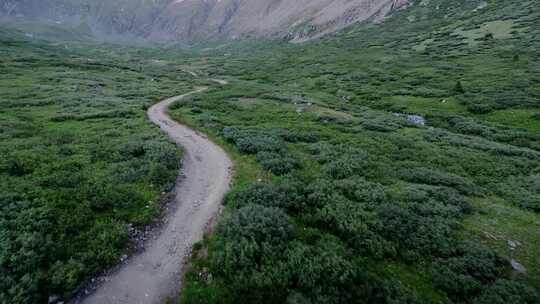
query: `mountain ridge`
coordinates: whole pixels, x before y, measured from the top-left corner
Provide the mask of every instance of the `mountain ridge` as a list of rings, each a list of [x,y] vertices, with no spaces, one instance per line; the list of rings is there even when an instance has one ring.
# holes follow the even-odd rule
[[[165,43],[176,42],[189,44],[193,42],[225,39],[260,38],[282,39],[293,42],[302,42],[334,32],[353,24],[374,18],[378,20],[412,3],[410,0],[260,0],[120,0],[112,3],[104,0],[91,1],[87,0],[0,0],[0,17],[5,25],[15,25],[29,22],[49,24],[49,26],[76,29],[85,29],[84,35],[91,35],[99,40],[126,41],[141,41]]]

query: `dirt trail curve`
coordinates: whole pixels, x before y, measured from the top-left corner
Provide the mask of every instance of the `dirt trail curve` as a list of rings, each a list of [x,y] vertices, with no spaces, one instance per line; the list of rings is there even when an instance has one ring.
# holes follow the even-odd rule
[[[202,92],[207,88],[202,88],[187,94],[166,99],[148,109],[148,117],[173,139],[175,143],[184,149],[184,154],[181,172],[184,176],[175,186],[175,206],[167,217],[167,222],[156,238],[147,243],[143,252],[134,256],[117,271],[109,276],[106,281],[93,293],[79,302],[85,304],[115,304],[119,303],[140,304],[164,303],[166,299],[179,294],[184,264],[189,256],[193,244],[202,239],[206,225],[218,213],[223,198],[228,190],[231,179],[232,162],[222,148],[213,143],[205,136],[172,120],[167,113],[169,106],[190,95]],[[222,85],[228,83],[224,81],[212,80]]]

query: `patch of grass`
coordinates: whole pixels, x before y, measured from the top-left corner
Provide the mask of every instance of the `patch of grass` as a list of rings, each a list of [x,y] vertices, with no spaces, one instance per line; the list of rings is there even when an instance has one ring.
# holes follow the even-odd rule
[[[514,20],[497,20],[495,21],[487,22],[476,29],[465,30],[462,28],[457,28],[454,32],[454,34],[459,35],[465,38],[468,44],[473,46],[479,44],[478,40],[487,36],[490,36],[495,39],[508,39],[513,37],[512,33],[514,24]]]
[[[397,109],[403,109],[403,111],[425,115],[458,115],[467,113],[466,108],[453,98],[427,98],[412,96],[392,96],[386,100]]]
[[[535,119],[534,115],[536,112],[540,112],[540,109],[509,109],[505,110],[500,110],[487,114],[483,118],[487,121],[489,121],[502,124],[510,127],[526,129],[527,131],[535,133],[540,133],[540,119]]]
[[[469,237],[475,238],[493,248],[503,256],[509,259],[515,259],[526,267],[528,273],[526,277],[532,284],[536,285],[540,284],[540,260],[537,253],[540,251],[540,220],[537,214],[529,211],[517,209],[512,205],[496,197],[488,197],[490,198],[474,199],[474,206],[477,210],[473,215],[469,217],[464,221],[464,225]],[[518,246],[513,249],[511,242],[513,242]]]

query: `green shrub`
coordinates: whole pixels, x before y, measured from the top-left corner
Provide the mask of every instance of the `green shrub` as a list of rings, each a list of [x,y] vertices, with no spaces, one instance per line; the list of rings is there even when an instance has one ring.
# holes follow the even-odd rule
[[[373,131],[384,132],[392,132],[397,130],[401,128],[401,125],[397,124],[395,121],[381,117],[380,118],[376,118],[362,121],[362,125],[365,129]]]
[[[139,206],[144,205],[145,200],[143,195],[136,191],[134,187],[123,184],[119,184],[109,181],[105,182],[98,182],[86,184],[81,187],[81,197],[88,201],[90,208],[95,211],[101,212],[117,208],[127,208],[131,206]]]
[[[36,270],[42,269],[51,258],[55,247],[51,233],[55,221],[52,210],[38,200],[29,202],[3,192],[0,196],[0,300],[6,303],[35,303],[45,301],[41,284],[48,279],[45,272]]]
[[[277,208],[260,206],[261,205],[247,205],[225,219],[218,229],[219,235],[225,239],[230,241],[247,240],[261,246],[265,245],[281,247],[285,245],[287,241],[293,238],[295,234],[295,229],[289,217],[284,212]]]
[[[465,92],[464,88],[461,82],[462,81],[457,81],[454,88],[454,92],[458,94],[464,94]]]
[[[317,302],[325,302],[332,303],[341,302],[338,298],[347,298],[352,293],[342,290],[348,286],[351,287],[355,276],[355,266],[349,261],[344,254],[345,249],[334,239],[329,237],[319,241],[313,245],[309,245],[298,242],[294,242],[285,254],[287,258],[287,269],[295,269],[292,273],[292,282],[295,282],[298,289]],[[330,296],[336,296],[338,299],[331,299]]]
[[[453,188],[441,186],[435,186],[419,184],[408,184],[402,188],[398,194],[392,192],[392,196],[401,201],[418,203],[421,204],[431,203],[431,201],[435,201],[449,207],[453,207],[453,209],[447,209],[455,213],[451,216],[458,216],[472,212],[472,207],[465,199],[465,197]]]
[[[255,154],[259,152],[280,152],[284,147],[284,143],[280,138],[274,135],[266,134],[265,132],[251,129],[246,130],[242,130],[235,128],[228,127],[223,130],[224,137],[235,144],[240,151],[240,152],[250,154]]]
[[[301,163],[297,160],[291,156],[280,154],[273,152],[266,152],[265,151],[257,153],[257,159],[261,164],[264,169],[269,171],[277,175],[283,175],[289,173],[293,170],[301,168]]]
[[[522,130],[518,130],[509,128],[497,127],[483,123],[481,123],[473,119],[457,116],[449,119],[449,123],[452,130],[464,134],[478,136],[495,141],[507,143],[518,146],[520,146],[538,150],[538,143],[540,140],[540,135],[527,132]]]
[[[474,300],[473,304],[532,304],[540,302],[540,297],[534,289],[522,283],[504,279],[500,279],[490,286],[484,288],[479,296]]]
[[[460,176],[427,168],[417,167],[415,168],[405,168],[398,170],[397,176],[402,179],[410,182],[419,183],[423,183],[438,186],[445,186],[454,188],[462,193],[470,195],[482,193],[481,189],[468,180]]]
[[[3,171],[12,176],[21,176],[32,173],[36,165],[30,159],[26,159],[22,157],[12,156],[3,162],[0,167]]]
[[[381,257],[385,253],[394,251],[393,247],[380,237],[376,232],[381,223],[374,212],[366,210],[363,204],[351,201],[335,193],[322,207],[311,212],[311,216],[304,216],[313,226],[324,228],[332,232],[348,243],[351,247],[361,254],[376,257]]]
[[[148,141],[144,143],[144,156],[148,161],[153,163],[157,163],[161,166],[167,170],[177,170],[179,166],[179,154],[178,150],[174,144],[163,141]]]
[[[288,295],[287,300],[293,303],[382,303],[386,304],[395,303],[419,303],[413,291],[407,288],[397,280],[384,279],[366,271],[364,265],[355,263],[346,252],[347,251],[338,240],[328,235],[323,235],[318,239],[313,241],[310,245],[294,241],[286,253],[287,259],[287,269],[294,269],[291,278],[294,288]]]
[[[288,274],[279,267],[279,262],[282,258],[283,252],[295,235],[295,228],[290,218],[281,209],[264,207],[259,205],[249,205],[224,218],[217,230],[219,237],[215,245],[218,249],[212,257],[212,267],[213,271],[223,277],[237,299],[245,302],[253,297],[250,301],[256,299],[264,301],[266,295],[274,299],[279,298],[279,294],[283,293],[288,281]]]
[[[426,140],[430,142],[444,143],[451,145],[459,146],[486,152],[496,156],[523,157],[532,160],[536,160],[540,159],[540,153],[534,150],[502,144],[477,137],[473,137],[455,134],[438,129],[430,130],[423,135]]]
[[[486,114],[492,111],[493,109],[491,105],[487,104],[482,104],[474,103],[469,105],[468,104],[468,109],[471,113],[478,114]]]
[[[144,156],[146,152],[146,150],[144,146],[144,143],[140,141],[131,141],[127,143],[122,145],[119,149],[120,150],[120,154],[124,157],[123,160],[127,160],[131,158],[139,158]]]
[[[502,183],[496,185],[495,188],[498,194],[504,197],[509,201],[523,208],[531,210],[536,212],[540,212],[540,173],[528,176],[512,176]]]
[[[85,266],[79,261],[71,259],[65,262],[58,261],[52,265],[49,271],[50,276],[51,288],[53,290],[56,292],[61,292],[65,290],[74,290],[77,286],[77,285],[84,276],[85,270]]]
[[[259,205],[269,207],[282,207],[286,204],[285,197],[277,187],[271,184],[261,183],[254,183],[237,192],[234,192],[228,197],[227,202],[233,203],[236,207],[242,207],[250,205]]]
[[[388,200],[387,190],[380,184],[372,182],[367,181],[364,177],[354,176],[349,178],[333,182],[335,189],[339,191],[346,197],[350,200],[357,202],[366,204],[370,209]]]
[[[454,229],[458,227],[458,222],[455,217],[456,209],[436,201],[432,200],[428,202],[418,203],[413,202],[401,203],[389,203],[381,205],[376,209],[377,217],[380,222],[378,229],[378,233],[385,239],[395,244],[401,250],[399,251],[403,258],[408,259],[416,259],[418,254],[426,254],[435,255],[451,247],[451,242],[450,237]]]
[[[485,286],[492,284],[502,275],[507,265],[505,261],[492,251],[479,243],[467,242],[450,251],[450,257],[440,260],[433,271],[433,278],[435,286],[442,289],[452,300],[459,301],[466,301],[479,296]]]
[[[334,160],[332,160],[322,166],[322,171],[327,175],[334,179],[343,179],[351,177],[355,175],[362,175],[364,170],[368,169],[369,163],[367,153],[360,151],[358,153],[351,155],[345,155]]]

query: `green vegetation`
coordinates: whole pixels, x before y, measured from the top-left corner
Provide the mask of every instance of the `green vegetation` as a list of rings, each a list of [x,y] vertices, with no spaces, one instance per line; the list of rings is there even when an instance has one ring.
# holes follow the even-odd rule
[[[68,295],[85,279],[108,266],[117,263],[121,255],[129,250],[129,226],[136,229],[151,222],[160,211],[160,193],[168,190],[176,178],[180,156],[175,146],[147,121],[145,107],[161,98],[189,90],[189,74],[176,72],[174,67],[157,67],[147,59],[152,51],[138,50],[130,53],[127,49],[89,48],[83,45],[56,46],[40,41],[28,41],[7,32],[0,32],[0,231],[0,303],[45,303],[50,295]]]
[[[226,200],[226,210],[214,233],[196,246],[182,301],[189,303],[540,303],[540,214],[540,11],[534,1],[488,1],[488,6],[478,9],[480,1],[433,0],[420,2],[377,25],[364,24],[308,44],[294,45],[276,42],[250,41],[199,50],[196,55],[173,49],[129,49],[25,41],[2,31],[0,125],[0,300],[16,303],[41,302],[50,294],[67,294],[92,274],[117,261],[128,246],[128,223],[140,227],[159,214],[158,196],[174,180],[179,154],[145,118],[145,109],[155,100],[184,92],[195,85],[212,85],[202,78],[227,78],[231,83],[191,96],[174,107],[172,114],[179,121],[204,132],[226,148],[236,162],[236,181]],[[196,72],[202,79],[195,83],[187,71]]]
[[[204,240],[195,252],[183,303],[535,303],[539,301],[539,234],[539,192],[540,137],[536,131],[540,102],[538,58],[540,13],[532,1],[497,1],[475,11],[479,1],[425,1],[420,5],[399,13],[381,25],[357,27],[323,40],[305,45],[272,45],[254,42],[206,51],[204,71],[212,77],[230,77],[231,85],[211,90],[175,107],[175,117],[220,139],[260,167],[251,167],[254,173],[237,177],[237,184],[226,200],[227,210],[214,235]],[[526,274],[513,269],[511,264],[525,267]],[[427,125],[410,115],[422,115]]]

